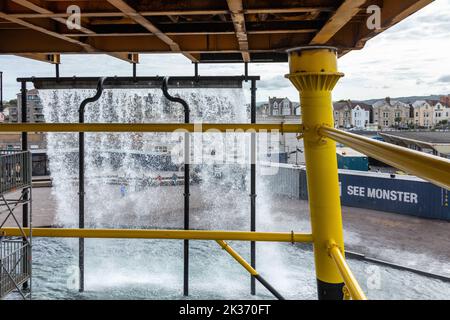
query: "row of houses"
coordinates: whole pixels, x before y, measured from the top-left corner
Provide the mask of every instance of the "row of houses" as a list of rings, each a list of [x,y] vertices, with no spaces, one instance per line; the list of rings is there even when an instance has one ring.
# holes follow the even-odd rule
[[[287,97],[285,98],[269,97],[268,102],[261,105],[258,109],[258,116],[284,116],[301,115],[300,104],[295,102],[290,101]]]
[[[361,102],[354,102],[350,100],[334,103],[335,126],[343,128],[357,128],[362,129],[372,127],[375,129],[400,128],[430,128],[449,123],[450,117],[450,105],[442,101],[432,100],[421,100],[410,103],[406,103],[388,98],[384,100],[375,102],[372,106]]]
[[[406,103],[388,98],[378,101],[371,105],[361,102],[346,100],[337,102],[333,104],[334,111],[335,127],[346,128],[371,129],[376,130],[390,128],[431,128],[441,124],[447,124],[450,119],[450,97],[443,97],[440,101],[434,100],[421,100],[410,103]],[[257,112],[260,117],[285,116],[301,116],[301,109],[299,104],[291,101],[287,98],[283,98],[269,97],[268,103],[260,105]]]

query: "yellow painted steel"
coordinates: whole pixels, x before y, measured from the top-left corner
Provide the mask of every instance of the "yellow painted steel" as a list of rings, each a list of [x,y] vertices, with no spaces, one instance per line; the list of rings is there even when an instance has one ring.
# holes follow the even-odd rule
[[[344,250],[343,234],[336,152],[336,146],[334,141],[319,135],[318,128],[324,125],[334,126],[331,91],[343,74],[337,71],[337,56],[334,48],[312,47],[290,51],[289,55],[290,74],[287,76],[300,92],[303,124],[303,137],[304,141],[309,201],[314,248],[316,275],[318,280],[331,284],[342,284],[343,280],[328,252],[327,247],[330,240],[335,241],[340,248]]]
[[[252,275],[254,276],[258,275],[258,272],[244,259],[232,248],[229,245],[229,244],[222,240],[216,240],[217,243],[226,251],[240,264]]]
[[[298,124],[221,124],[207,123],[187,124],[181,123],[153,124],[133,124],[111,123],[89,123],[85,124],[59,123],[28,123],[24,124],[0,124],[0,132],[90,132],[173,132],[177,131],[188,132],[227,132],[242,131],[255,132],[278,131],[284,133],[300,133],[302,130],[302,126]]]
[[[345,286],[343,291],[347,290],[353,300],[368,300],[358,283],[351,270],[346,262],[344,257],[339,247],[335,243],[331,243],[329,249],[329,253],[336,265],[336,266],[344,280]]]
[[[109,238],[152,239],[178,239],[201,240],[225,240],[248,241],[285,242],[303,242],[308,243],[312,242],[312,234],[302,234],[289,232],[283,233],[263,232],[230,231],[202,230],[161,230],[139,229],[88,229],[66,228],[33,228],[32,233],[33,237],[50,237],[73,238]],[[0,228],[0,234],[4,236],[23,236],[19,228]],[[27,236],[29,231],[24,230]]]
[[[450,160],[440,157],[379,141],[329,127],[324,126],[319,129],[320,134],[346,145],[356,150],[406,172],[416,175],[437,185],[450,190]]]

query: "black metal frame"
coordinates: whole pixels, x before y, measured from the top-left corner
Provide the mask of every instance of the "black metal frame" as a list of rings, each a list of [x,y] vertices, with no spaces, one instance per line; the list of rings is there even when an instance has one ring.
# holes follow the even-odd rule
[[[85,197],[85,192],[84,188],[85,182],[85,166],[84,162],[85,158],[85,137],[84,132],[79,132],[79,201],[79,228],[82,229],[85,227],[85,205],[84,201]],[[103,85],[106,78],[103,77],[97,80],[97,89],[96,94],[92,97],[87,98],[81,102],[79,109],[79,124],[84,123],[85,108],[87,104],[97,101],[101,97],[103,90]],[[83,292],[84,290],[84,238],[79,238],[79,291]]]
[[[183,76],[169,77],[167,85],[168,89],[177,88],[181,89],[204,88],[242,88],[242,83],[247,80],[260,80],[260,76],[200,76]],[[17,78],[18,82],[32,83],[36,89],[96,89],[99,77],[61,77],[57,78],[51,77],[31,77],[27,78]],[[114,88],[115,89],[126,89],[141,88],[148,89],[150,88],[161,89],[162,83],[165,77],[107,77],[104,82],[104,89]]]
[[[184,146],[184,215],[184,229],[189,231],[190,188],[190,169],[189,165],[190,161],[190,144],[189,133],[185,133],[184,138],[185,145]],[[184,99],[177,97],[171,96],[168,91],[168,86],[169,78],[167,77],[163,79],[162,89],[163,93],[166,98],[172,102],[179,103],[183,106],[184,110],[184,123],[188,124],[190,121],[190,111],[188,103]],[[184,269],[183,292],[184,296],[188,296],[189,292],[189,240],[184,240]]]
[[[172,77],[168,78],[158,77],[136,77],[136,64],[133,64],[133,77],[108,77],[104,78],[92,77],[61,77],[51,78],[46,77],[42,78],[33,77],[29,78],[19,78],[16,80],[22,84],[22,122],[26,122],[27,105],[26,92],[26,85],[29,81],[37,89],[97,89],[96,95],[83,101],[80,106],[79,115],[80,124],[84,122],[84,109],[87,103],[94,102],[100,97],[103,90],[110,88],[120,89],[145,88],[155,88],[162,89],[165,96],[169,100],[183,105],[185,113],[185,123],[189,123],[190,117],[189,106],[183,99],[171,96],[167,90],[171,88],[187,89],[194,88],[243,88],[243,82],[251,81],[251,123],[256,123],[256,81],[260,80],[260,76],[248,76],[248,64],[245,64],[245,75],[239,76],[198,76],[198,64],[195,64],[195,76]],[[250,201],[250,231],[256,231],[256,137],[254,132],[251,137],[251,154]],[[84,133],[80,132],[79,137],[80,158],[79,163],[79,227],[84,229]],[[185,157],[184,209],[184,229],[189,230],[189,162]],[[185,239],[184,244],[184,294],[188,296],[189,254],[189,242]],[[84,291],[84,239],[79,239],[80,291]],[[251,266],[256,267],[256,247],[255,242],[251,242]],[[24,203],[23,210],[24,226],[28,224],[28,205]],[[28,147],[26,131],[22,135],[22,149],[26,151]],[[256,295],[256,287],[255,278],[251,275],[251,294]],[[185,150],[189,150],[189,134],[185,139]],[[185,156],[189,156],[189,152],[185,152]]]
[[[250,231],[256,231],[256,169],[256,137],[255,133],[251,133],[251,166],[250,170],[251,174],[250,179]],[[251,80],[251,123],[254,124],[256,123],[256,80]],[[251,245],[251,260],[250,262],[252,267],[256,269],[256,244],[253,240],[250,245]],[[255,278],[251,276],[251,294],[256,296],[256,287]]]

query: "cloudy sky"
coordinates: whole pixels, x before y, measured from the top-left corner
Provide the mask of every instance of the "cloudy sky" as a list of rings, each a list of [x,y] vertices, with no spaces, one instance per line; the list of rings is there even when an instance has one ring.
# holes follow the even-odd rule
[[[352,99],[359,100],[375,98],[438,94],[450,94],[450,0],[436,0],[434,3],[368,42],[363,50],[351,52],[339,60],[340,68],[346,75],[339,83],[334,93],[334,99]],[[131,74],[131,65],[108,56],[100,55],[63,55],[60,76],[80,76],[113,75],[126,76]],[[253,75],[261,75],[262,79],[258,86],[258,101],[264,101],[269,96],[287,97],[298,102],[298,93],[282,75],[288,73],[288,64],[251,64],[248,71]],[[12,99],[19,90],[19,86],[15,78],[27,76],[54,76],[54,68],[46,63],[10,56],[0,56],[0,70],[4,72],[4,99]],[[141,62],[138,66],[138,75],[193,75],[193,65],[182,55],[165,54],[167,55],[141,55]],[[243,65],[238,65],[199,65],[199,75],[234,75],[243,73]]]

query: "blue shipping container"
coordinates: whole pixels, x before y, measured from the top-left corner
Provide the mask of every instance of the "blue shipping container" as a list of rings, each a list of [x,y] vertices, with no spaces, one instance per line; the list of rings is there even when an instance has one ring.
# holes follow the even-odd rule
[[[405,176],[397,175],[393,178],[387,174],[367,172],[368,173],[346,170],[339,170],[339,177],[341,197],[341,202],[343,206],[355,207],[414,216],[425,218],[445,220],[450,221],[449,190],[441,188],[418,178],[411,176]],[[304,167],[292,167],[285,165],[279,168],[278,173],[269,179],[274,193],[291,196],[297,194],[300,199],[308,200],[306,171]],[[295,183],[285,179],[286,176],[298,177],[299,182]],[[281,184],[289,184],[286,186],[280,187]],[[298,175],[294,174],[294,171],[299,171]]]

